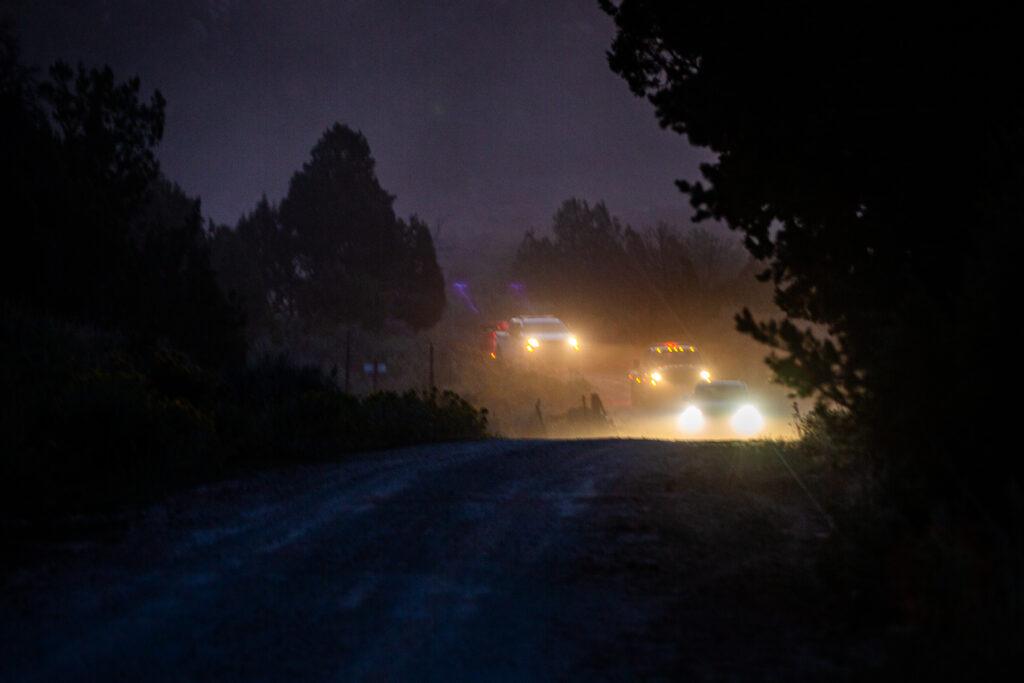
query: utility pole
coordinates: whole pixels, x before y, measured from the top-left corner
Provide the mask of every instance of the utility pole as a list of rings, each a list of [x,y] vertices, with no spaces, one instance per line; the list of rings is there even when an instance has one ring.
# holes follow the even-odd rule
[[[350,380],[351,358],[351,328],[348,328],[346,332],[345,353],[345,369],[344,390],[347,395],[350,391]]]
[[[434,346],[431,340],[429,344],[429,370],[428,389],[433,390],[435,387],[434,360]]]

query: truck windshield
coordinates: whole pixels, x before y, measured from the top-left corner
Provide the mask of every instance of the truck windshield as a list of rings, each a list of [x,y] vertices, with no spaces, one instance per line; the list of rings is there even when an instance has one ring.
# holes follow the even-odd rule
[[[699,400],[721,402],[730,401],[743,401],[748,395],[746,387],[742,385],[727,385],[703,384],[696,387],[694,393],[695,398]]]
[[[545,321],[541,322],[529,322],[524,324],[524,330],[527,334],[536,333],[564,333],[568,331],[565,325],[559,321]]]

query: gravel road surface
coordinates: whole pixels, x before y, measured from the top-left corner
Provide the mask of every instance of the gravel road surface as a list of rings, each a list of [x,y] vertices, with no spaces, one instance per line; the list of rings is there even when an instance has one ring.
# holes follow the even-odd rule
[[[425,447],[353,457],[342,463],[280,470],[185,492],[80,539],[52,544],[3,580],[0,596],[0,681],[261,681],[630,679],[759,680],[831,679],[839,672],[814,577],[813,555],[828,529],[771,449],[755,445],[617,440],[575,441],[498,441]]]

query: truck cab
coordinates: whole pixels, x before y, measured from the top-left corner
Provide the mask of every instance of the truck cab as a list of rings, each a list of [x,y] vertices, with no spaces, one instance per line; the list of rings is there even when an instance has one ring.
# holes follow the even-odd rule
[[[633,368],[628,375],[631,392],[631,402],[636,408],[658,405],[676,405],[692,395],[698,384],[711,382],[711,372],[694,344],[671,340],[654,343],[646,348],[641,359],[634,361]]]

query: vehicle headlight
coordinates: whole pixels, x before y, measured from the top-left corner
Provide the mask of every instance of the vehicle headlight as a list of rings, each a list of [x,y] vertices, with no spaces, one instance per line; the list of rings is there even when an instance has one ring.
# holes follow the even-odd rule
[[[661,373],[657,371],[655,371],[651,373],[651,379],[656,382],[660,382],[664,379]]]
[[[527,341],[527,347],[531,349],[535,349],[539,347],[540,343],[536,337],[530,337]]]
[[[575,350],[579,350],[579,344],[578,339],[574,336],[570,336],[567,341],[569,346]]]
[[[690,405],[679,416],[677,421],[680,429],[684,431],[692,433],[700,431],[703,428],[705,420],[703,415],[698,407]]]
[[[764,419],[758,410],[752,405],[743,405],[731,418],[730,423],[734,431],[742,435],[752,435],[762,430],[764,426]]]
[[[709,371],[705,369],[702,369],[699,374],[700,379],[705,382],[711,382],[711,375]]]

